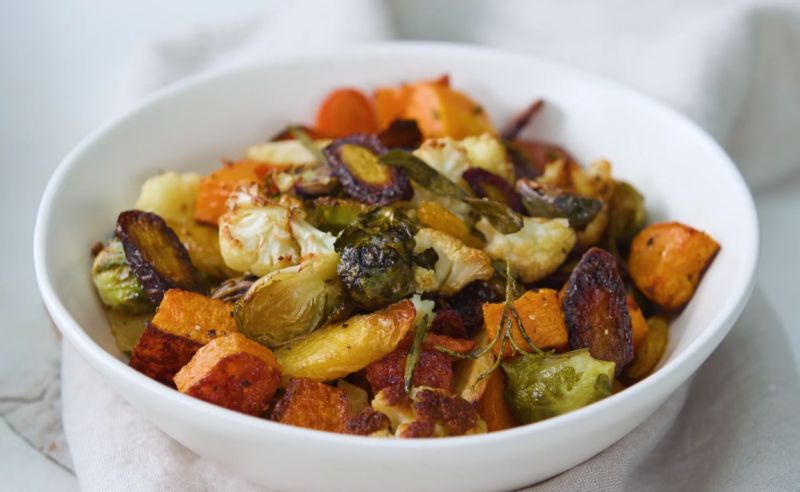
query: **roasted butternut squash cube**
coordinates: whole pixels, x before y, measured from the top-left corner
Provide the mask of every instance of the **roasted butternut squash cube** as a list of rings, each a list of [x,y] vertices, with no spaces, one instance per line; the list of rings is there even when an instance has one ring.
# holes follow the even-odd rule
[[[667,310],[680,310],[691,299],[703,275],[720,249],[719,244],[707,234],[681,223],[675,222],[664,222],[650,225],[640,232],[632,242],[628,266],[630,277],[646,297]]]
[[[238,331],[231,314],[232,305],[193,292],[170,288],[165,294],[152,321],[148,324],[132,351],[130,366],[149,376],[169,386],[174,386],[173,378],[178,371],[191,360],[196,351],[214,338]]]
[[[277,390],[280,379],[280,367],[271,350],[237,332],[213,340],[198,350],[190,362],[176,374],[174,380],[179,391],[202,400],[236,411],[256,416],[266,411],[272,398]]]
[[[453,360],[449,355],[435,350],[422,349],[417,363],[415,367],[412,382],[413,386],[423,386],[443,389],[449,391],[453,391]],[[401,348],[366,367],[366,377],[370,384],[373,393],[377,393],[384,388],[397,385],[403,386],[405,379],[405,370],[408,353],[408,348]]]
[[[275,406],[272,412],[271,418],[276,421],[287,424],[312,429],[342,433],[346,431],[348,419],[348,406],[347,395],[343,390],[318,382],[302,378],[296,378],[291,380],[284,394]]]
[[[540,289],[536,291],[528,291],[513,303],[523,324],[523,328],[535,345],[541,349],[562,349],[568,344],[568,336],[560,301],[557,291],[550,289]],[[486,330],[489,341],[493,339],[496,335],[500,325],[503,308],[503,303],[485,303],[483,309]],[[512,331],[513,338],[518,346],[526,350],[530,350],[514,319]],[[508,358],[515,355],[510,344],[505,344],[503,357]],[[494,347],[495,355],[499,354],[501,344],[497,343]]]

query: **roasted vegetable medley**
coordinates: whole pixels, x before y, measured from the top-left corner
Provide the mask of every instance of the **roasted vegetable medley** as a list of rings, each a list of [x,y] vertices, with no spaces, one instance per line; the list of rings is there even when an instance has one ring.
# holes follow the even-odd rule
[[[667,347],[670,320],[688,303],[720,247],[709,235],[677,222],[646,224],[645,199],[632,184],[616,179],[606,159],[582,166],[561,146],[524,136],[528,123],[546,107],[538,100],[498,132],[482,106],[441,78],[376,89],[370,97],[355,89],[336,89],[322,101],[313,125],[291,125],[208,175],[167,172],[148,178],[133,209],[119,213],[113,237],[95,248],[91,275],[118,345],[136,370],[183,393],[229,409],[291,425],[346,434],[407,438],[455,436],[501,430],[545,419],[586,406],[647,377],[657,366]]]

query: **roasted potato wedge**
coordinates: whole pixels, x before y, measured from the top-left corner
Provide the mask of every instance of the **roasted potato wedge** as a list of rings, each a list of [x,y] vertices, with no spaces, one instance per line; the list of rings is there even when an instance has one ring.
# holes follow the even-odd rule
[[[305,378],[317,381],[330,381],[360,370],[394,351],[409,332],[415,319],[416,309],[410,300],[402,300],[382,310],[368,314],[355,316],[343,322],[332,324],[319,329],[305,337],[289,343],[277,349],[275,353],[286,377]]]
[[[126,259],[132,270],[142,285],[146,296],[155,304],[160,303],[165,291],[171,288],[180,288],[193,291],[197,284],[193,267],[188,252],[174,232],[170,229],[162,218],[155,214],[131,209],[120,214],[117,221],[116,234],[122,243]]]
[[[598,248],[591,248],[582,257],[570,276],[564,290],[562,305],[571,349],[588,348],[593,358],[616,362],[615,375],[619,375],[623,369],[634,357],[632,338],[632,329],[625,288],[617,269],[616,261],[610,253]]]
[[[626,380],[633,382],[640,380],[647,376],[651,373],[663,356],[668,340],[668,324],[665,318],[659,316],[655,316],[647,319],[647,325],[648,329],[644,340],[633,361],[625,368],[624,375]]]
[[[474,404],[480,401],[489,383],[490,377],[479,378],[495,364],[495,357],[490,351],[479,358],[468,358],[455,361],[453,369],[453,383],[454,393],[469,402]],[[478,338],[477,343],[483,346],[487,341],[486,333],[481,333]]]
[[[340,433],[345,432],[348,419],[347,411],[348,405],[346,393],[342,390],[319,382],[301,378],[292,379],[286,391],[272,411],[271,418],[276,421],[286,424],[313,429]]]
[[[719,244],[707,234],[681,223],[675,222],[664,222],[650,225],[636,235],[632,243],[628,266],[631,278],[646,297],[667,310],[680,310],[691,299],[703,275],[720,249]]]
[[[270,350],[238,333],[232,333],[227,336],[216,338],[198,350],[190,362],[176,374],[174,380],[179,391],[186,394],[229,409],[256,416],[261,415],[268,407],[271,399],[277,390],[280,378],[280,367]]]

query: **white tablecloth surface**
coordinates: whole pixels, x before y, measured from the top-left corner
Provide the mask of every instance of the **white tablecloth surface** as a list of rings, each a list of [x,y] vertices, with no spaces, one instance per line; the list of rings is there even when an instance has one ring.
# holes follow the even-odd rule
[[[796,136],[800,115],[800,6],[770,2],[515,2],[441,1],[371,2],[354,0],[331,6],[282,2],[227,2],[224,8],[212,2],[144,2],[116,7],[86,0],[68,4],[36,2],[16,5],[0,18],[0,148],[7,177],[3,182],[4,228],[11,233],[0,248],[10,282],[4,282],[0,304],[7,321],[2,328],[7,341],[0,350],[0,415],[0,472],[15,489],[74,488],[70,470],[76,469],[84,489],[172,490],[177,482],[164,466],[145,467],[146,449],[156,449],[181,471],[204,469],[187,488],[201,490],[227,484],[234,491],[246,486],[224,471],[197,459],[144,421],[66,348],[64,360],[65,416],[72,455],[67,450],[60,418],[58,345],[37,298],[29,257],[32,220],[42,188],[57,162],[83,134],[142,95],[182,76],[255,57],[311,49],[322,44],[399,37],[464,41],[542,55],[613,77],[680,109],[702,125],[729,150],[755,191],[762,228],[762,261],[757,289],[740,322],[695,379],[635,433],[592,461],[547,483],[545,489],[562,490],[581,486],[605,488],[790,489],[800,477],[794,459],[800,449],[796,358],[800,349],[799,318],[790,301],[800,267],[795,257],[800,228],[794,212],[800,207],[800,140]],[[118,445],[135,428],[138,445]]]

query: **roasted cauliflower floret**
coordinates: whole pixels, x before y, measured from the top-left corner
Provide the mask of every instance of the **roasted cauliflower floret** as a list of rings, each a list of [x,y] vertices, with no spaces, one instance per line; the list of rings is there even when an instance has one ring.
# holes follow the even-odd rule
[[[413,153],[418,157],[455,183],[462,184],[462,173],[472,167],[482,168],[504,178],[509,181],[513,181],[514,176],[513,165],[508,161],[504,146],[496,137],[488,134],[477,136],[468,137],[461,140],[455,140],[449,137],[427,140]]]
[[[296,166],[300,165],[311,166],[318,166],[320,163],[316,156],[305,147],[303,143],[298,140],[281,140],[256,145],[248,147],[246,154],[248,159],[273,165],[287,165]],[[330,140],[318,140],[314,143],[321,149],[330,143]]]
[[[230,268],[239,272],[248,272],[261,276],[279,269],[298,264],[301,258],[310,254],[325,254],[334,252],[333,244],[336,238],[328,233],[319,230],[307,223],[299,201],[284,194],[279,200],[264,197],[255,185],[238,188],[229,198],[227,204],[228,211],[219,220],[220,240],[220,249],[226,265]]]
[[[481,250],[468,247],[457,239],[443,232],[430,228],[421,228],[415,236],[415,253],[419,253],[433,247],[439,257],[433,268],[435,277],[435,290],[445,295],[453,295],[474,280],[485,280],[490,279],[494,272],[489,255]],[[421,273],[420,280],[421,285],[429,286],[429,281],[423,278]],[[415,271],[415,282],[418,275]]]
[[[479,231],[483,233],[487,240],[486,252],[492,259],[509,261],[513,269],[518,272],[523,282],[528,283],[541,279],[556,270],[566,258],[576,242],[576,233],[570,228],[566,219],[550,219],[523,217],[524,224],[522,229],[515,233],[509,234],[501,234],[484,218],[479,221],[476,226]]]
[[[388,417],[394,437],[407,438],[442,437],[485,433],[487,429],[486,424],[480,417],[475,409],[469,402],[442,389],[420,386],[412,389],[410,395],[405,392],[401,384],[382,389],[372,401],[372,408]]]
[[[255,185],[237,189],[227,200],[228,211],[220,217],[219,223],[220,239],[220,250],[226,265],[231,269],[241,272],[250,272],[259,276],[298,263],[301,254],[300,249],[291,232],[291,211],[274,200],[262,196]]]
[[[202,176],[195,173],[186,173],[164,172],[148,179],[142,186],[135,208],[141,210],[155,213],[168,221],[182,222],[193,221],[197,194]]]

